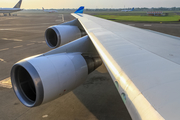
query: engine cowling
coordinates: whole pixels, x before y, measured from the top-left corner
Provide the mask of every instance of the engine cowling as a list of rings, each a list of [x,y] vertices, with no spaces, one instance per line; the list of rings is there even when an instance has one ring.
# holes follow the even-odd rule
[[[80,30],[77,26],[69,25],[54,25],[56,26],[52,26],[48,28],[45,32],[45,39],[48,46],[52,48],[56,48],[69,42],[79,38],[83,35],[82,34]]]
[[[59,53],[61,54],[57,54],[47,55],[48,56],[41,55],[33,57],[28,58],[18,62],[14,65],[11,71],[11,79],[13,88],[15,93],[18,98],[25,106],[30,107],[34,107],[50,101],[59,97],[63,95],[72,90],[78,86],[83,83],[83,81],[87,78],[88,74],[88,73],[92,72],[92,69],[96,70],[95,69],[102,64],[102,62],[100,58],[96,57],[97,58],[84,57],[79,53]]]

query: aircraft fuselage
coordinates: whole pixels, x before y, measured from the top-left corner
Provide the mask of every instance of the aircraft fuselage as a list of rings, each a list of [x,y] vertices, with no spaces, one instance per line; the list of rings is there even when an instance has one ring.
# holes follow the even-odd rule
[[[10,13],[18,11],[19,11],[23,10],[19,8],[0,8],[0,13]]]

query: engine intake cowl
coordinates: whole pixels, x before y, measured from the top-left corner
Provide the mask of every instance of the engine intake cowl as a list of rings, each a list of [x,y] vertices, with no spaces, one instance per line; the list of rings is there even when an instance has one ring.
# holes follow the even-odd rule
[[[48,28],[45,32],[45,39],[48,46],[52,48],[56,48],[71,41],[75,40],[81,37],[82,33],[81,32],[77,26],[67,25],[54,25],[56,26],[52,26]]]
[[[72,90],[84,82],[88,75],[88,73],[92,72],[96,67],[100,66],[102,62],[100,58],[96,58],[84,57],[79,53],[62,53],[58,54],[46,55],[47,56],[41,55],[37,56],[28,58],[18,62],[14,65],[11,71],[11,79],[13,88],[15,93],[18,98],[25,106],[30,107],[34,107],[50,101],[55,99],[63,95]],[[92,65],[87,65],[90,64]]]

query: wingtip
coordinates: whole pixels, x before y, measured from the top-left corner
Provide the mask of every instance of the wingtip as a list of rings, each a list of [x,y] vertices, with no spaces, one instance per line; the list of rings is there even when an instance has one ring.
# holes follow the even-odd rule
[[[80,6],[74,13],[83,13],[84,9],[84,6]]]

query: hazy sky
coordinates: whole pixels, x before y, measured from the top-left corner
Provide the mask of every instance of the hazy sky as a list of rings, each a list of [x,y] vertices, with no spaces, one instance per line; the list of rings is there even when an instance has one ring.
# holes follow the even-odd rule
[[[43,7],[47,9],[52,8],[77,8],[82,5],[86,7],[87,8],[124,8],[125,5],[125,8],[140,7],[150,7],[148,8],[155,7],[180,7],[180,0],[23,0],[21,8],[28,9],[34,9],[39,8],[39,9]],[[6,7],[10,8],[14,6],[19,0],[0,0],[0,7],[4,8]]]

